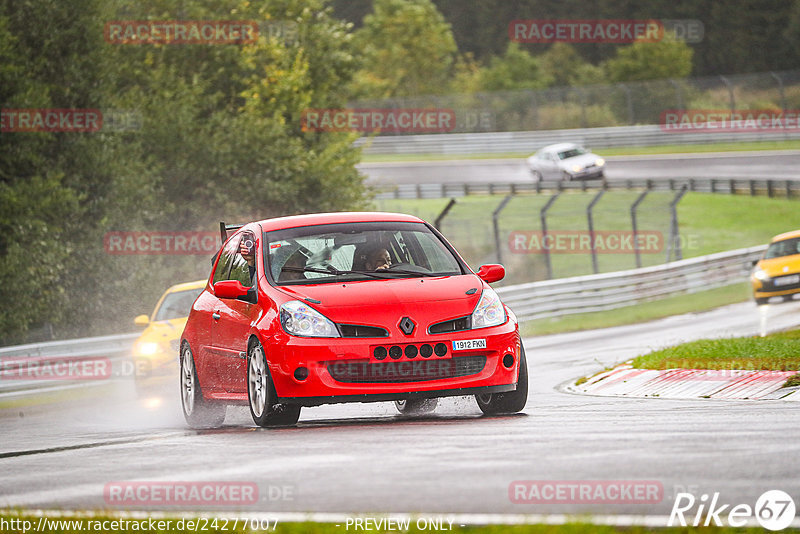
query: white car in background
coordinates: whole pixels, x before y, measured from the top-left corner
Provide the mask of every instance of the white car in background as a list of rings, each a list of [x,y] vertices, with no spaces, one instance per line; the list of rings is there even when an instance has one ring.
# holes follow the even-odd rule
[[[605,160],[576,144],[570,143],[560,143],[547,146],[541,149],[527,159],[528,166],[535,180],[558,180],[599,179],[604,177]]]

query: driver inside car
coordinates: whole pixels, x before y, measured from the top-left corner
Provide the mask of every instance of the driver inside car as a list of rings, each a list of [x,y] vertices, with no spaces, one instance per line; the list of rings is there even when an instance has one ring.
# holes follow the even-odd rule
[[[377,248],[367,253],[367,258],[365,262],[366,270],[375,271],[388,269],[391,265],[391,257],[389,252],[386,248],[380,247],[382,248]]]

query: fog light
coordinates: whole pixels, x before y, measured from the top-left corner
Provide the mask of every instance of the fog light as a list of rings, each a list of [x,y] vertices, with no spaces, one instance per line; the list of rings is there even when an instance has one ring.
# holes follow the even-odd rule
[[[399,346],[392,346],[389,350],[389,356],[393,359],[399,359],[402,355],[403,351],[402,350]]]
[[[448,346],[443,343],[437,343],[434,348],[434,353],[438,356],[444,356],[447,352],[447,347]]]
[[[382,360],[386,358],[387,354],[387,350],[384,346],[380,346],[375,348],[373,353],[375,358],[379,360]]]
[[[414,358],[418,355],[418,350],[416,346],[412,345],[408,345],[405,349],[405,355],[410,359]]]
[[[305,367],[299,367],[295,369],[294,374],[295,379],[299,381],[303,381],[307,379],[309,375],[309,370]]]
[[[514,358],[512,354],[505,354],[502,361],[504,367],[509,368],[509,369],[513,367],[514,363]]]
[[[420,354],[423,358],[427,358],[431,356],[433,353],[433,348],[428,344],[423,344],[420,349]]]

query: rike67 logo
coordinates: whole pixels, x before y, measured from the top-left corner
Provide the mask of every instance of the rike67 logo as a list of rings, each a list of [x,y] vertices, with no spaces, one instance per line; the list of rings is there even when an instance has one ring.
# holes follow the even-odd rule
[[[698,500],[692,493],[677,493],[667,526],[679,526],[686,527],[687,523],[694,527],[715,525],[720,526],[743,527],[754,519],[762,527],[768,530],[775,531],[783,530],[791,525],[795,517],[796,509],[795,504],[791,496],[780,490],[771,490],[765,492],[757,499],[754,508],[747,504],[732,505],[719,503],[719,492],[715,492],[710,499],[708,494],[702,494]]]

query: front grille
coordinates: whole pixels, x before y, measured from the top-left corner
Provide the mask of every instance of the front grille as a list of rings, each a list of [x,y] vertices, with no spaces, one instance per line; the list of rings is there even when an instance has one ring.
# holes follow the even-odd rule
[[[339,326],[342,337],[347,338],[365,338],[388,337],[390,333],[386,329],[379,327],[359,325],[351,325],[343,324]]]
[[[335,381],[343,383],[392,383],[421,382],[475,375],[482,371],[486,363],[486,356],[465,356],[441,360],[421,360],[396,362],[392,361],[374,363],[356,362],[332,362],[327,365],[328,372]]]
[[[771,292],[774,291],[782,291],[789,290],[800,289],[800,282],[795,283],[786,285],[777,285],[773,282],[779,278],[774,278],[770,280],[763,282],[761,291]],[[791,274],[786,276],[792,276]]]
[[[430,334],[434,334],[456,332],[466,330],[470,328],[470,317],[464,317],[437,323],[430,326],[428,330]]]

